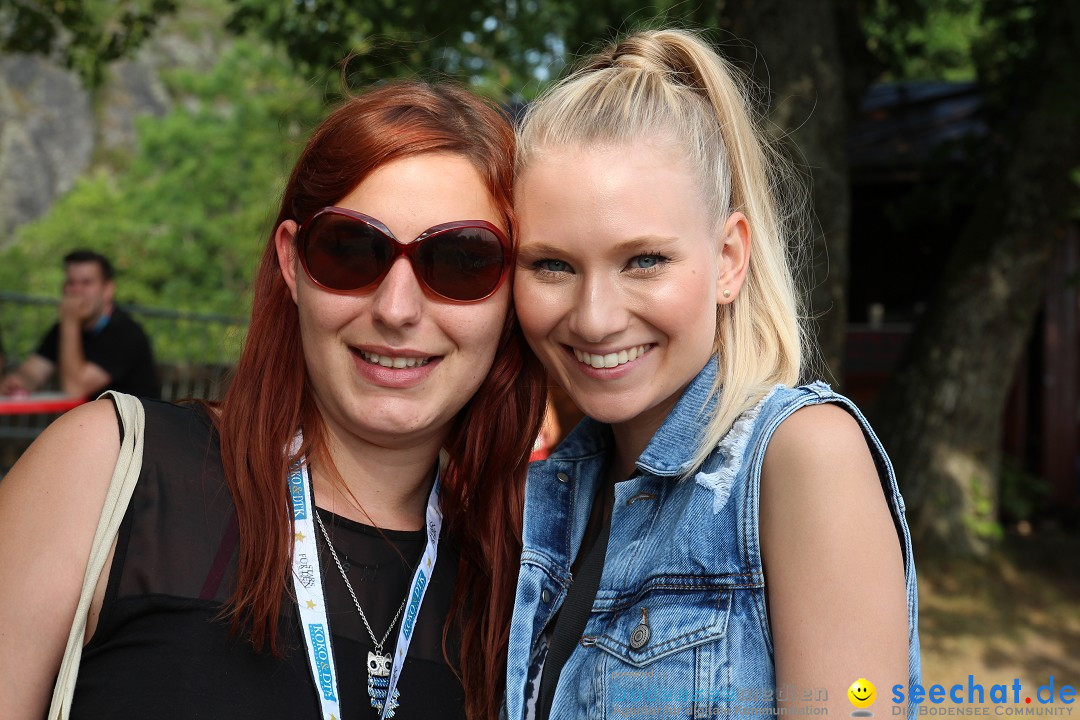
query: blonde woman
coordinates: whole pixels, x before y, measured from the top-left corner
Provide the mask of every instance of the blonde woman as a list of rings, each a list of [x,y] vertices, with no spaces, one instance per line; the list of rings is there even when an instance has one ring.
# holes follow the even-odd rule
[[[903,506],[887,456],[857,407],[822,383],[804,384],[804,331],[788,250],[795,240],[774,183],[783,171],[754,121],[739,74],[692,32],[666,30],[636,33],[598,53],[531,107],[519,132],[514,203],[521,223],[514,301],[526,338],[549,372],[588,416],[547,460],[532,467],[526,488],[524,545],[509,647],[507,717],[709,717],[745,714],[892,714],[892,688],[919,681],[915,575]]]

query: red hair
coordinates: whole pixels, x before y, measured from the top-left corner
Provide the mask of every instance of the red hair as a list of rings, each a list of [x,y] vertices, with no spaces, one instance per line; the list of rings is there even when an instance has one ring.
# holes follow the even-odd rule
[[[527,348],[512,309],[503,327],[494,364],[474,397],[458,415],[445,445],[450,457],[440,492],[447,531],[461,547],[458,577],[443,639],[453,623],[461,629],[460,657],[450,661],[460,669],[469,718],[496,717],[504,683],[506,649],[521,547],[523,488],[529,452],[539,429],[546,395],[541,367]],[[280,271],[272,233],[259,265],[247,339],[218,420],[223,464],[236,509],[240,534],[236,588],[228,606],[234,630],[247,626],[254,649],[280,652],[277,624],[289,583],[293,528],[285,477],[292,460],[283,451],[299,427],[304,429],[303,455],[328,460],[326,430],[308,385],[297,310]],[[513,238],[512,179],[514,135],[506,115],[465,90],[447,85],[402,82],[389,84],[348,99],[315,130],[291,173],[274,228],[287,219],[302,222],[324,206],[334,205],[377,168],[396,159],[431,152],[449,152],[469,159],[480,173]]]

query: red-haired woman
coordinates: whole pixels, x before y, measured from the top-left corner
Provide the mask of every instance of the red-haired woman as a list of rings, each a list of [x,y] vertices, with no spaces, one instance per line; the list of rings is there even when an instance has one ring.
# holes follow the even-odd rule
[[[145,450],[141,475],[91,609],[72,710],[74,717],[364,718],[492,717],[501,699],[507,636],[518,564],[523,478],[529,450],[539,428],[545,394],[539,368],[524,348],[510,303],[512,132],[503,114],[461,89],[404,82],[352,97],[317,127],[292,173],[257,275],[249,335],[229,392],[218,409],[146,402]],[[0,696],[6,718],[41,718],[47,706],[77,599],[100,508],[120,449],[115,408],[105,399],[70,412],[48,428],[0,486]]]

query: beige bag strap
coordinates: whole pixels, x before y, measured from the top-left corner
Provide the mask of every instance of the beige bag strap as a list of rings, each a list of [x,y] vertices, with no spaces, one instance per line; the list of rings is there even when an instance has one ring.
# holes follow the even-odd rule
[[[143,405],[136,397],[108,390],[101,397],[110,396],[118,409],[123,429],[123,438],[120,451],[93,541],[80,596],[52,697],[48,720],[67,720],[78,673],[84,641],[88,611],[102,571],[111,550],[141,471],[143,456],[145,418]]]

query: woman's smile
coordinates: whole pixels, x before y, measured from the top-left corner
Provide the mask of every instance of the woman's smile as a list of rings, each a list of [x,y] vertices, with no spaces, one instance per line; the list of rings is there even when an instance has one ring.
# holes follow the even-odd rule
[[[419,386],[433,374],[440,362],[443,356],[425,354],[410,350],[393,350],[381,348],[379,352],[371,350],[349,347],[353,354],[358,375],[364,381],[383,388],[392,388],[405,389]]]
[[[601,350],[591,352],[575,348],[570,348],[579,362],[594,369],[615,368],[633,362],[648,352],[655,345],[651,343],[632,346],[630,348],[607,352]]]

